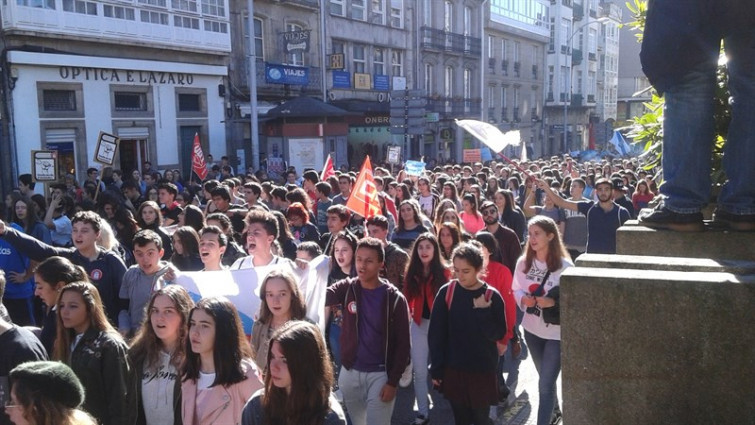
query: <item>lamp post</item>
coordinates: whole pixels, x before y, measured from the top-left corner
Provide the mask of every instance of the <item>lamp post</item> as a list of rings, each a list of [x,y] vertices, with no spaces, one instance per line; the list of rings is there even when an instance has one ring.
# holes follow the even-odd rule
[[[579,31],[588,26],[597,23],[602,23],[607,21],[610,19],[604,16],[593,21],[590,21],[583,24],[576,28],[568,38],[566,44],[567,48],[566,48],[564,64],[569,69],[568,74],[568,80],[564,88],[564,102],[563,111],[564,115],[563,122],[563,132],[562,153],[567,153],[568,147],[567,141],[568,119],[568,104],[570,100],[572,88],[571,90],[573,67],[568,65],[568,57],[572,51],[571,43],[574,37]]]

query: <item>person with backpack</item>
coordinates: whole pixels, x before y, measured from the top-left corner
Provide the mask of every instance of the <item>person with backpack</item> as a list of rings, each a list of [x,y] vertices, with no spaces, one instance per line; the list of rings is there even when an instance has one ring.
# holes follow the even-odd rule
[[[451,405],[456,424],[488,425],[489,421],[489,407],[498,403],[498,386],[496,374],[498,359],[497,341],[503,338],[507,331],[504,302],[499,292],[478,278],[483,266],[483,255],[480,249],[466,242],[455,249],[452,255],[453,267],[456,277],[440,289],[433,304],[428,335],[431,363],[430,371],[434,387],[442,392]]]
[[[512,286],[517,304],[525,314],[522,322],[526,342],[539,375],[539,400],[537,425],[546,425],[558,423],[561,415],[557,400],[556,383],[561,367],[560,319],[559,312],[559,282],[562,272],[573,265],[561,240],[556,223],[549,217],[538,215],[529,220],[528,227],[528,241],[524,255],[517,261]]]

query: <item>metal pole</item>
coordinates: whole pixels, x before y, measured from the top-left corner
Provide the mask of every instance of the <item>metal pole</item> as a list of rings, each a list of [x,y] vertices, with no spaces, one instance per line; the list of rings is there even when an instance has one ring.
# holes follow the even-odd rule
[[[320,53],[322,62],[321,75],[321,84],[322,98],[324,103],[328,103],[326,75],[326,58],[327,60],[326,51],[326,0],[320,0]]]
[[[260,167],[260,154],[258,128],[257,95],[256,76],[256,52],[254,38],[254,11],[253,0],[248,0],[248,9],[249,41],[250,49],[248,82],[250,97],[250,148],[252,160],[252,167],[256,172]]]

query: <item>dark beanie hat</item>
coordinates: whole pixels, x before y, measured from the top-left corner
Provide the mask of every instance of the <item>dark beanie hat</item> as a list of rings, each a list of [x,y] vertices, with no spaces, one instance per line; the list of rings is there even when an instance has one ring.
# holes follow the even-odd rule
[[[69,408],[77,408],[83,403],[85,395],[84,389],[78,378],[70,367],[60,362],[50,361],[35,361],[21,364],[10,372],[11,383],[22,382],[24,386],[46,398],[57,402]]]

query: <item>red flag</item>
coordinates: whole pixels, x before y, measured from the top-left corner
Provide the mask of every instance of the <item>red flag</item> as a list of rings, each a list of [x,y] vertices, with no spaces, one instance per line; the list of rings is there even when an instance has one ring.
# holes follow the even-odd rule
[[[387,212],[393,216],[395,222],[397,223],[398,221],[398,213],[396,207],[395,201],[387,194],[383,192],[382,194]]]
[[[335,175],[334,164],[333,166],[333,161],[330,154],[328,154],[323,170],[320,176],[320,180],[323,181],[327,180],[330,177]]]
[[[374,180],[370,158],[367,156],[364,162],[352,191],[345,207],[367,219],[375,215],[382,215],[381,211],[377,191]]]
[[[197,175],[203,181],[207,176],[208,172],[205,160],[198,133],[195,133],[192,152],[192,169]]]

